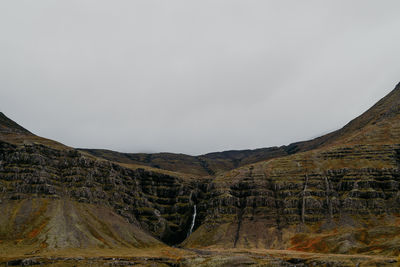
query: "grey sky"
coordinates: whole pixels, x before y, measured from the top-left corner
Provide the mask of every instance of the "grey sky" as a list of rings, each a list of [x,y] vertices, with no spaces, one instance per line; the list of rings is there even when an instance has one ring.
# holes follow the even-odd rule
[[[0,0],[0,110],[34,133],[76,147],[105,148],[128,152],[154,152],[165,151],[198,154],[215,151],[264,147],[279,145],[311,138],[341,127],[389,92],[400,80],[400,0],[372,1],[361,0],[309,1],[287,0],[265,1],[247,0],[201,1],[181,0],[105,1],[101,0],[29,1]]]

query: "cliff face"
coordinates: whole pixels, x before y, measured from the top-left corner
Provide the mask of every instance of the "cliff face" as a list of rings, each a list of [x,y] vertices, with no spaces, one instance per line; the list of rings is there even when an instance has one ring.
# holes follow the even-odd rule
[[[345,245],[335,241],[333,246],[328,246],[322,237],[331,237],[335,232],[337,237],[351,232],[365,230],[367,222],[382,220],[378,225],[392,226],[395,233],[390,238],[398,237],[400,230],[399,225],[395,222],[400,210],[399,184],[400,180],[399,161],[399,153],[400,145],[360,145],[347,147],[336,147],[321,151],[314,151],[255,164],[234,170],[218,177],[213,182],[209,197],[198,205],[200,216],[204,218],[196,232],[185,242],[187,246],[204,246],[215,245],[224,247],[293,249],[301,248],[300,241],[295,241],[296,234],[305,233],[312,237],[317,234],[320,239],[315,246],[304,246],[304,250],[325,252],[331,251],[356,252],[370,245],[369,241],[364,243],[356,238],[343,238]],[[400,244],[396,240],[396,246]],[[323,249],[320,251],[318,245]]]
[[[398,255],[399,240],[400,174],[399,168],[400,158],[400,89],[398,85],[395,90],[367,112],[340,130],[327,136],[325,143],[316,149],[249,165],[227,172],[216,177],[210,186],[209,197],[199,205],[200,217],[204,218],[196,232],[184,243],[188,246],[206,246],[213,245],[225,247],[267,248],[280,248],[324,252],[358,253],[373,250],[378,252]]]
[[[132,170],[107,161],[101,161],[86,156],[75,150],[57,150],[39,144],[15,145],[0,141],[0,200],[21,200],[33,198],[44,198],[62,200],[69,199],[81,203],[93,204],[110,208],[119,215],[123,217],[130,223],[141,227],[166,243],[174,244],[183,240],[186,236],[190,222],[191,213],[193,204],[191,199],[195,188],[190,181],[160,173],[156,173],[140,169]]]
[[[36,243],[41,246],[103,246],[114,247],[123,244],[130,246],[142,246],[158,244],[154,237],[167,244],[194,247],[280,248],[309,251],[351,253],[371,252],[398,255],[400,245],[400,170],[400,86],[372,108],[340,130],[317,139],[278,148],[213,153],[195,157],[167,153],[155,154],[130,154],[101,150],[77,150],[52,141],[35,136],[3,116],[0,121],[0,201],[9,211],[0,224],[0,240],[28,240],[34,230]],[[68,228],[75,229],[76,238],[55,240],[51,231]],[[26,229],[20,227],[22,221],[27,221],[38,212],[46,219],[31,222]],[[68,219],[61,223],[58,213],[75,215]],[[118,232],[120,228],[128,229],[127,238],[123,238],[124,233]],[[78,233],[84,233],[85,238],[77,242]],[[119,220],[120,226],[112,225],[111,220]]]
[[[207,176],[212,177],[219,173],[221,173],[244,165],[287,155],[286,146],[280,147],[264,148],[252,150],[236,150],[212,153],[196,156],[192,156],[183,154],[165,153],[148,154],[140,153],[122,153],[108,150],[94,149],[78,149],[99,158],[103,158],[112,161],[128,165],[138,165],[147,166],[159,169],[173,171],[201,177]]]

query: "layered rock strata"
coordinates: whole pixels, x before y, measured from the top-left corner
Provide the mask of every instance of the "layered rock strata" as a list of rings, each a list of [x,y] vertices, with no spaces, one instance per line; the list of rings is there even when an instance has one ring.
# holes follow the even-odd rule
[[[139,169],[132,170],[111,162],[102,160],[96,160],[86,156],[75,150],[57,150],[39,144],[25,145],[15,145],[5,142],[0,142],[0,200],[17,200],[28,199],[36,197],[54,199],[69,199],[84,203],[94,204],[109,207],[124,218],[130,223],[140,226],[165,242],[172,244],[178,243],[184,239],[190,225],[190,220],[193,207],[193,198],[200,194],[194,184],[181,178]]]

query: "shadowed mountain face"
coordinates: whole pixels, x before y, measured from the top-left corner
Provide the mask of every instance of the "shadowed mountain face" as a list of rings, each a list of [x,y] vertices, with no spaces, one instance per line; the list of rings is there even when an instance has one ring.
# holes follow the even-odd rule
[[[108,150],[92,149],[79,149],[97,157],[125,164],[138,165],[143,165],[155,168],[178,172],[198,176],[213,176],[218,173],[233,169],[247,164],[269,159],[289,155],[285,150],[286,147],[273,147],[271,148],[264,148],[253,150],[245,150],[218,152],[197,156],[193,156],[182,154],[164,153],[148,154],[140,153],[136,154],[132,153],[122,153]]]
[[[189,248],[211,246],[221,248],[272,248],[329,253],[378,253],[388,255],[398,255],[400,250],[400,85],[365,113],[337,131],[315,139],[286,146],[251,150],[218,152],[197,156],[170,153],[144,154],[123,153],[97,149],[74,149],[34,135],[1,114],[0,119],[0,198],[2,207],[7,211],[0,221],[0,244],[29,245],[41,250],[56,247],[87,247],[154,246],[162,244],[158,240],[170,245],[180,244]],[[37,220],[30,220],[35,214],[39,216]],[[60,231],[60,238],[54,236]]]

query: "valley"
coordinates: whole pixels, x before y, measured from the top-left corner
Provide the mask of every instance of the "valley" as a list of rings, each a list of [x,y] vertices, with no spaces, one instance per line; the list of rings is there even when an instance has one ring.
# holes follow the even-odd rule
[[[397,264],[400,253],[400,83],[392,92],[363,114],[339,130],[312,140],[276,147],[251,150],[218,152],[195,156],[169,153],[146,154],[124,153],[99,149],[77,149],[35,135],[1,113],[0,120],[0,262],[3,266],[44,264],[50,266],[87,266],[103,264],[146,266],[390,266]]]

